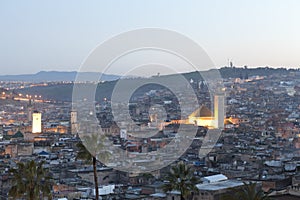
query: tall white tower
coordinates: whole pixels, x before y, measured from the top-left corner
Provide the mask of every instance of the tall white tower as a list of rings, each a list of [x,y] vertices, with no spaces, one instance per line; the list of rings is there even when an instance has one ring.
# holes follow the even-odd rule
[[[72,111],[70,112],[71,120],[70,118],[71,133],[73,134],[77,134],[78,132],[78,128],[77,115],[77,111]]]
[[[32,115],[32,133],[41,133],[42,131],[41,117],[41,113],[36,111],[34,111]]]
[[[225,109],[224,99],[224,94],[220,93],[218,93],[214,95],[214,116],[215,128],[219,129],[223,129],[224,127]]]

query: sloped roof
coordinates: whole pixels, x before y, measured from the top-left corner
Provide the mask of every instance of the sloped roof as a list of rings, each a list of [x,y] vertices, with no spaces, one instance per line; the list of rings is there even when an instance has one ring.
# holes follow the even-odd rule
[[[19,131],[15,133],[12,137],[13,138],[24,138],[24,134],[23,136],[22,132]]]
[[[206,106],[202,105],[201,106],[192,113],[191,113],[189,117],[212,117],[213,115],[213,114]]]
[[[230,120],[226,119],[225,118],[224,124],[226,125],[233,124]]]
[[[37,154],[41,155],[49,155],[49,153],[45,151],[41,151],[41,152]]]

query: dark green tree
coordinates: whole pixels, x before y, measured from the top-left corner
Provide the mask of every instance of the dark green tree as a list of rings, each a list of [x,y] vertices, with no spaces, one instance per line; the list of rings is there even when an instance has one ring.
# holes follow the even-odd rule
[[[52,199],[51,189],[52,185],[52,181],[48,169],[43,168],[43,162],[36,162],[32,160],[25,163],[17,163],[17,168],[9,170],[13,176],[12,181],[12,186],[9,192],[9,196],[14,199],[23,198],[30,200],[43,199],[46,197],[49,199]]]
[[[92,135],[87,135],[83,138],[84,142],[84,143],[81,142],[77,143],[78,152],[76,158],[77,159],[81,160],[85,160],[87,164],[92,164],[93,168],[94,181],[95,189],[96,200],[100,199],[99,198],[98,184],[97,165],[97,156],[101,156],[101,159],[105,160],[109,157],[109,153],[104,150],[104,145],[105,137],[103,136],[99,136],[96,134],[90,134]],[[85,145],[88,145],[88,149],[87,149]]]
[[[163,190],[166,192],[174,190],[179,191],[181,200],[187,200],[192,193],[192,192],[197,191],[197,189],[196,185],[198,180],[197,179],[194,175],[193,170],[182,162],[179,162],[177,165],[172,167],[170,171],[167,175],[165,179],[168,182],[164,185],[163,186]]]

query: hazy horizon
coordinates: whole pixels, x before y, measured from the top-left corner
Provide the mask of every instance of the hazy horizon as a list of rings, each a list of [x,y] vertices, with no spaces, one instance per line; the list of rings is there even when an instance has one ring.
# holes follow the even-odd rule
[[[42,1],[28,0],[30,1],[0,1],[0,22],[2,30],[0,34],[0,59],[1,75],[32,74],[42,71],[79,71],[79,67],[92,50],[104,41],[120,33],[140,28],[151,27],[173,30],[189,37],[200,45],[218,68],[226,66],[230,59],[236,66],[261,67],[267,66],[272,67],[299,68],[300,58],[298,54],[300,50],[300,29],[298,25],[300,2],[295,0],[284,1],[276,0],[239,2],[234,0],[224,1],[161,1],[141,2],[136,0],[127,2],[123,1]],[[109,73],[118,75],[118,68]]]
[[[7,74],[2,74],[0,71],[0,76],[10,76],[27,75],[32,75],[37,74],[41,72],[54,72],[67,73],[71,73],[73,72],[78,73],[79,71],[71,70],[41,70],[36,72],[30,73],[25,73]],[[279,68],[292,69],[299,69],[297,68],[292,68],[282,67],[264,66],[247,66],[248,69],[265,68],[265,67],[277,69]],[[94,71],[81,71],[79,72],[82,73],[98,73],[100,72]],[[107,75],[113,75],[120,76],[123,74],[118,74],[104,73]],[[224,65],[224,66],[214,68],[210,68],[209,70],[214,69],[219,69],[223,67],[229,67]],[[162,75],[170,75],[175,73],[162,73],[164,74],[159,74]],[[193,71],[187,71],[183,72],[178,72],[180,73],[184,73],[195,72]],[[144,77],[141,75],[135,74],[137,75],[129,75],[131,76]],[[240,68],[244,68],[244,66],[235,66],[233,67]],[[156,75],[158,74],[154,74],[152,75]],[[205,70],[204,70],[202,71],[207,71]]]

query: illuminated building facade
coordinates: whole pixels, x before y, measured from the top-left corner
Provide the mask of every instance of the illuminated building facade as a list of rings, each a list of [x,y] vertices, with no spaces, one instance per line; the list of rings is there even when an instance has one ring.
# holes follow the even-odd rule
[[[41,115],[41,113],[36,111],[34,113],[33,111],[32,118],[32,133],[41,133],[42,131]]]
[[[225,115],[224,106],[224,95],[222,94],[216,94],[214,97],[214,112],[212,113],[207,107],[203,105],[188,116],[188,124],[193,124],[198,126],[202,126],[210,128],[218,128],[223,129],[224,127],[224,121]]]

